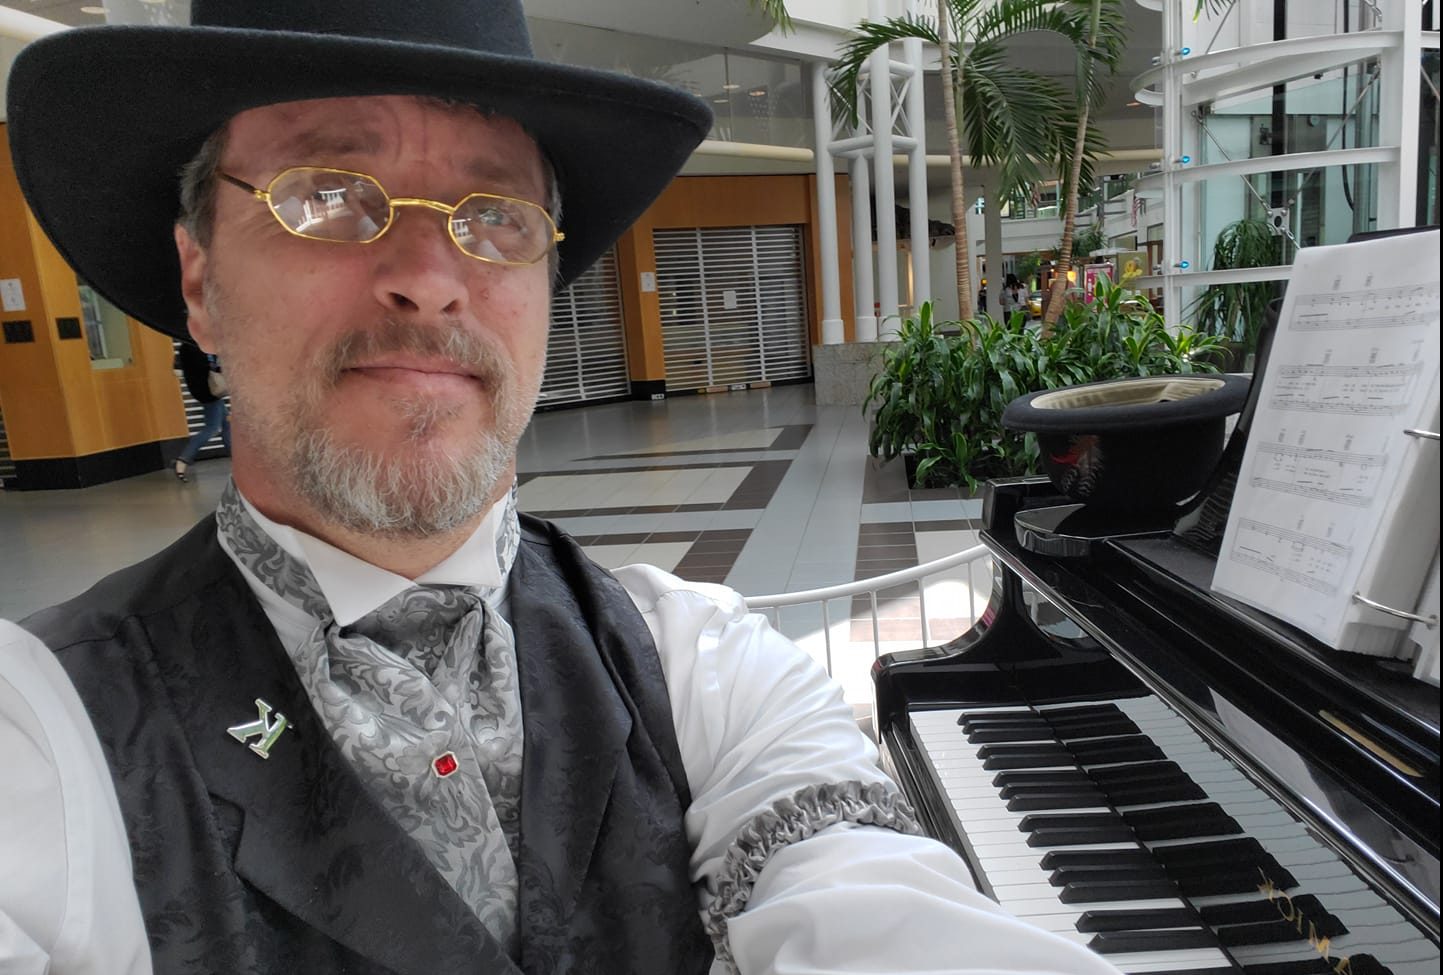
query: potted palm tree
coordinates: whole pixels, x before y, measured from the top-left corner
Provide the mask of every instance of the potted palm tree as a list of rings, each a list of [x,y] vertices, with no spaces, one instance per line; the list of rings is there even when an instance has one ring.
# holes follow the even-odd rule
[[[1266,317],[1268,305],[1279,293],[1275,282],[1264,281],[1210,285],[1199,294],[1191,307],[1196,329],[1205,334],[1218,336],[1227,343],[1230,355],[1229,371],[1244,371],[1247,367],[1246,359],[1257,351],[1258,335]],[[1224,227],[1215,240],[1211,263],[1212,271],[1276,266],[1283,263],[1283,238],[1276,235],[1266,221],[1246,217]]]
[[[1089,124],[1092,110],[1101,105],[1107,94],[1107,80],[1121,58],[1127,37],[1126,19],[1120,0],[1065,0],[1058,6],[1065,12],[1068,28],[1062,33],[1072,41],[1076,60],[1072,140],[1059,142],[1055,154],[1063,179],[1063,234],[1060,246],[1059,267],[1071,267],[1080,187],[1091,180],[1091,163],[1104,146]],[[1043,329],[1049,331],[1060,315],[1065,298],[1066,281],[1054,280],[1044,311]]]
[[[1076,46],[1088,42],[1087,25],[1078,0],[938,0],[938,18],[904,17],[861,23],[855,28],[857,36],[842,47],[831,75],[834,104],[840,116],[855,124],[858,110],[858,80],[874,50],[907,38],[919,38],[940,48],[944,90],[953,96],[943,99],[951,174],[952,223],[965,228],[969,202],[964,183],[960,130],[965,127],[967,148],[974,161],[996,168],[1001,176],[1002,194],[1041,178],[1039,162],[1057,159],[1062,138],[1058,134],[1059,107],[1071,104],[1067,91],[1050,78],[1014,65],[1008,57],[1008,42],[1025,33],[1041,31],[1063,36]],[[956,256],[959,317],[969,321],[976,312],[966,235],[958,234]],[[1083,125],[1083,152],[1090,159],[1102,146],[1096,128]],[[1090,0],[1109,10],[1121,0]]]

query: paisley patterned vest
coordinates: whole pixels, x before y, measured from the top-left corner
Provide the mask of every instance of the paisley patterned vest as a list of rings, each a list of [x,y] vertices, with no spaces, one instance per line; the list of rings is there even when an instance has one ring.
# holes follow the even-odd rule
[[[136,879],[157,973],[270,973],[315,972],[506,975],[555,973],[705,973],[713,953],[699,921],[682,822],[689,795],[660,664],[649,631],[624,589],[549,524],[522,515],[522,544],[510,579],[509,611],[516,638],[526,742],[522,779],[518,963],[509,958],[401,828],[371,799],[321,726],[275,633],[242,577],[216,541],[214,519],[208,518],[164,552],[107,578],[77,599],[32,616],[21,624],[54,649],[89,710],[107,756],[132,847]],[[258,721],[259,701],[289,721],[262,758],[226,728]]]

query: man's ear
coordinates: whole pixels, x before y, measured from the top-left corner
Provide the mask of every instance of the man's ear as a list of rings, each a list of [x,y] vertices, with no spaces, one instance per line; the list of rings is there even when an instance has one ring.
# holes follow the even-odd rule
[[[206,250],[196,241],[185,227],[178,223],[174,227],[174,236],[179,258],[181,292],[187,308],[189,333],[200,348],[209,353],[216,353],[216,337],[214,333],[214,323],[209,319],[204,298],[204,288],[208,257]]]

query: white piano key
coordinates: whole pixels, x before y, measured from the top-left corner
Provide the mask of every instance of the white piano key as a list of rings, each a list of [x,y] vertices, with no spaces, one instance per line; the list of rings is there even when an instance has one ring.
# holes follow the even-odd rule
[[[1170,952],[1104,955],[1105,958],[1125,973],[1140,975],[1144,973],[1160,973],[1213,968],[1226,968],[1231,964],[1220,950],[1212,948]]]

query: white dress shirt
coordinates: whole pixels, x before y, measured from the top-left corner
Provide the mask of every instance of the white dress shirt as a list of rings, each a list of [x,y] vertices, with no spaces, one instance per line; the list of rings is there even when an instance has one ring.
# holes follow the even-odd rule
[[[635,565],[615,571],[655,639],[668,689],[677,737],[692,797],[684,825],[693,850],[691,868],[704,918],[729,848],[743,827],[802,788],[826,783],[885,783],[874,745],[859,730],[839,688],[817,664],[726,587],[685,582],[652,566]],[[1021,922],[976,891],[964,861],[940,842],[875,826],[839,823],[774,850],[751,891],[746,909],[727,923],[727,943],[739,972],[796,975],[804,973],[1001,973],[1113,975],[1115,968],[1080,945]],[[307,563],[341,622],[354,621],[412,583],[265,517],[246,503],[259,525],[289,553]],[[500,505],[458,550],[416,582],[491,587],[502,581],[494,550]],[[292,647],[313,629],[317,621],[278,597],[237,563],[284,644]],[[0,883],[0,938],[7,924],[29,930],[13,908],[13,894]],[[110,790],[104,763],[89,770],[95,792]],[[94,736],[74,712],[56,719],[75,726],[66,733]],[[32,637],[30,655],[47,656]],[[9,822],[9,813],[0,810],[0,830]],[[91,970],[54,968],[56,975]],[[713,975],[730,970],[718,961]]]
[[[148,943],[132,878],[128,843],[108,767],[81,700],[52,652],[25,630],[0,619],[0,841],[0,972],[4,975],[143,975],[151,970]]]

